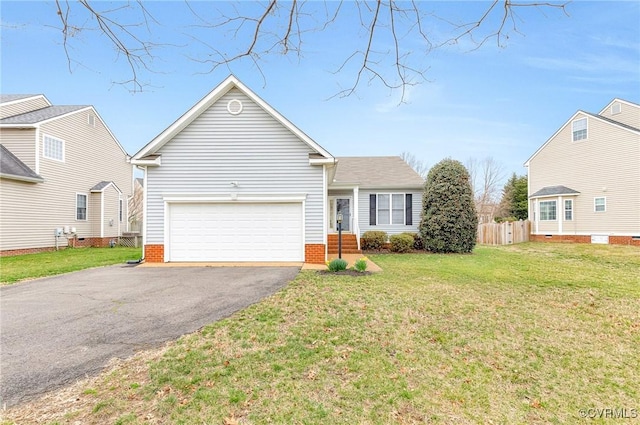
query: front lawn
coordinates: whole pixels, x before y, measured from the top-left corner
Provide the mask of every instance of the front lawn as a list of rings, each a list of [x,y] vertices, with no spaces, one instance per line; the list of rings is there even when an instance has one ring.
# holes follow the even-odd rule
[[[30,404],[8,411],[6,417],[20,423],[97,423],[324,424],[408,424],[412,423],[483,424],[559,424],[580,422],[583,416],[606,417],[605,409],[615,409],[616,415],[640,415],[640,249],[630,247],[531,243],[498,248],[478,247],[473,255],[378,255],[370,257],[385,270],[368,276],[334,276],[305,272],[278,294],[162,349],[141,353],[104,374]]]
[[[95,267],[123,263],[129,260],[138,260],[142,254],[141,248],[114,247],[116,248],[78,248],[16,256],[0,257],[0,284],[9,284],[22,280],[54,275]]]

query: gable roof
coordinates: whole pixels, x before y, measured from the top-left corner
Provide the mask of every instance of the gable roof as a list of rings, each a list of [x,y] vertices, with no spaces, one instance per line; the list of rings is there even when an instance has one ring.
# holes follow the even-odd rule
[[[38,94],[0,94],[0,103],[8,103],[26,99],[33,98],[41,96],[44,97],[44,95]]]
[[[380,157],[337,157],[337,163],[336,170],[333,181],[328,185],[357,185],[363,188],[381,189],[388,188],[422,188],[424,184],[424,179],[417,173],[399,156],[382,156]]]
[[[544,187],[536,192],[529,196],[529,198],[545,197],[550,196],[571,195],[575,195],[580,194],[580,192],[561,185],[556,186],[552,186]]]
[[[25,164],[4,146],[5,145],[0,144],[0,177],[30,182],[43,182],[44,180],[41,176],[37,174],[29,167]]]
[[[628,105],[636,108],[640,108],[640,105],[634,103],[623,99],[618,98],[614,98],[612,101],[599,112],[599,115],[601,115],[611,107],[616,102]]]
[[[119,193],[123,193],[121,191],[116,184],[112,181],[102,181],[97,184],[93,186],[90,190],[91,193],[101,192],[105,192],[103,191],[110,186],[113,186]]]
[[[332,155],[268,104],[235,77],[235,76],[231,75],[221,83],[173,123],[133,156],[134,160],[139,160],[146,156],[156,153],[160,148],[186,127],[231,89],[236,88],[258,105],[269,114],[315,151],[327,159],[333,159]]]
[[[30,125],[35,124],[73,112],[92,107],[91,106],[85,105],[54,105],[28,112],[0,119],[0,125],[21,124]]]
[[[530,158],[525,161],[524,166],[528,167],[531,160],[543,149],[568,125],[580,114],[589,116],[602,122],[611,125],[613,125],[625,130],[640,134],[640,129],[633,127],[614,120],[600,115],[587,112],[582,110],[578,110],[577,112],[573,114],[571,118],[564,123],[544,144],[538,148]]]

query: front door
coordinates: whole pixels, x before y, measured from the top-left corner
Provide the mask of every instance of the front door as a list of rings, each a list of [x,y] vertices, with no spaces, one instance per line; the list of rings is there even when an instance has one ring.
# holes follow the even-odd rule
[[[336,212],[334,216],[336,221],[335,228],[337,232],[338,228],[337,220],[338,214],[342,214],[343,219],[342,222],[342,231],[349,232],[351,231],[351,212],[350,203],[351,199],[347,198],[336,198],[335,205]]]

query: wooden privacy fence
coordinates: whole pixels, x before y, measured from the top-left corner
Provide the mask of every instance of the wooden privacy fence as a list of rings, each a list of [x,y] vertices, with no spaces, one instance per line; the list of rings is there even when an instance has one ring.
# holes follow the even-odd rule
[[[528,220],[522,220],[514,222],[492,223],[481,224],[478,226],[477,239],[477,244],[496,245],[505,245],[519,243],[528,241],[531,229],[531,222]]]

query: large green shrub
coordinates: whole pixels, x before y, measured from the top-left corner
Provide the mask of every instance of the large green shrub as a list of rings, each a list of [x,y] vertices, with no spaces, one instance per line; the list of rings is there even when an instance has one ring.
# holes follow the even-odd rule
[[[387,233],[383,231],[367,231],[363,233],[361,242],[363,250],[378,250],[382,249],[388,238]]]
[[[334,272],[346,270],[348,264],[346,260],[336,258],[329,263],[328,268],[329,271]]]
[[[390,235],[390,248],[392,252],[404,253],[409,252],[413,249],[414,243],[414,238],[412,234],[402,233],[403,234]]]
[[[467,253],[472,251],[475,246],[478,221],[474,203],[473,190],[471,186],[469,173],[461,162],[450,159],[446,159],[433,166],[427,176],[423,201],[423,216],[419,228],[426,249],[432,252],[443,253]]]

